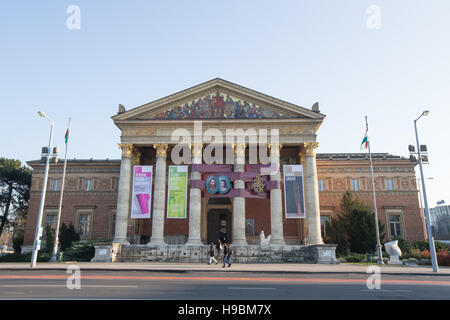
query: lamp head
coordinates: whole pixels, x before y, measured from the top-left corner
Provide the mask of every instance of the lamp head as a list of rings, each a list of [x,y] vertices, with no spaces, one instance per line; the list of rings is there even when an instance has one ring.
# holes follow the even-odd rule
[[[41,117],[46,117],[46,114],[44,112],[38,111],[38,115]]]
[[[429,110],[424,110],[426,111],[423,111],[422,115],[425,116],[427,116],[429,114]]]

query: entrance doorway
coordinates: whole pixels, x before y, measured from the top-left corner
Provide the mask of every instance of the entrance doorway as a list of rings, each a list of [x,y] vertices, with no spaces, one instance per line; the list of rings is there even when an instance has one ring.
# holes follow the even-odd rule
[[[232,215],[230,210],[226,209],[211,209],[207,215],[207,243],[210,244],[211,242],[215,244],[219,238],[220,235],[224,237],[226,242],[230,242],[232,238],[232,220],[231,222]]]

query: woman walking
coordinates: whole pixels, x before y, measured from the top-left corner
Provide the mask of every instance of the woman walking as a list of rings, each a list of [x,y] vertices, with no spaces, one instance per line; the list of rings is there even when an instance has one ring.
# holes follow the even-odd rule
[[[215,258],[215,247],[213,243],[211,243],[209,253],[210,258],[208,264],[208,265],[211,264],[212,261],[215,261],[216,266],[218,262]]]

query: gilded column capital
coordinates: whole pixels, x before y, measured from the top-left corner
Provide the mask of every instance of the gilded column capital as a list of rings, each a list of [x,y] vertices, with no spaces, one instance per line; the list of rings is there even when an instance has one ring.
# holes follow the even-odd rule
[[[314,156],[315,154],[315,150],[319,145],[319,143],[317,142],[310,142],[308,143],[303,143],[304,147],[304,155],[307,156]]]
[[[140,164],[140,160],[142,153],[137,151],[134,151],[132,154],[132,161],[134,165],[138,165]]]
[[[166,157],[167,155],[168,144],[154,144],[153,146],[156,150],[156,156],[159,157]]]
[[[248,144],[240,142],[238,143],[233,143],[232,146],[233,144],[234,153],[236,157],[245,157],[245,153],[246,145]]]
[[[282,143],[268,143],[268,147],[271,155],[279,156],[283,145]],[[278,145],[278,149],[277,147]]]
[[[134,148],[132,144],[118,144],[119,149],[123,150],[122,151],[122,157],[132,157]]]

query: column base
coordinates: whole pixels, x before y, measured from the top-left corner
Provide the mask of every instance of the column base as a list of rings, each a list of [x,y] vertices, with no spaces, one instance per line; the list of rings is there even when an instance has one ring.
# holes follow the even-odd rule
[[[231,243],[232,246],[248,246],[248,244],[246,240],[232,240]]]
[[[113,240],[112,243],[112,244],[121,245],[131,245],[129,244],[131,243],[126,240],[121,241],[119,240],[115,241],[117,240]]]
[[[323,245],[324,243],[321,238],[317,239],[308,239],[308,245]]]
[[[158,248],[167,246],[168,245],[164,242],[151,242],[147,243],[147,246],[151,248]]]
[[[188,239],[186,243],[185,242],[185,246],[199,246],[203,245],[203,244],[200,238],[196,239]]]
[[[271,239],[270,241],[270,245],[279,245],[283,246],[286,245],[286,241],[285,243],[284,239]]]

